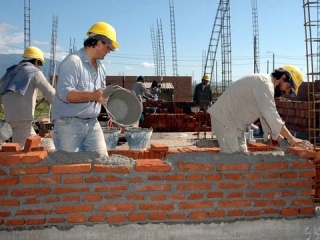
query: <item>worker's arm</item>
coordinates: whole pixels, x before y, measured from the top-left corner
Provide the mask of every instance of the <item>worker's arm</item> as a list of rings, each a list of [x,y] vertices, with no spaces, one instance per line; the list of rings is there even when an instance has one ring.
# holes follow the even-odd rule
[[[281,129],[280,135],[281,134],[278,139],[278,141],[280,141],[284,138],[288,140],[292,146],[301,146],[300,144],[304,141],[300,139],[293,136],[290,132],[286,127],[284,124],[283,127]]]
[[[92,92],[88,91],[86,91],[74,90],[68,93],[67,97],[67,101],[72,103],[76,103],[93,101],[98,102],[102,104],[104,104],[107,102],[108,98],[106,98],[102,97],[102,96],[104,89],[105,88],[100,88],[97,90]]]

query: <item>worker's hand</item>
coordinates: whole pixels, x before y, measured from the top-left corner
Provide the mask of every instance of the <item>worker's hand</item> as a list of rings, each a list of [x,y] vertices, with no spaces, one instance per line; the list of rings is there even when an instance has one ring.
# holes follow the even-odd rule
[[[290,141],[290,144],[293,146],[303,147],[301,148],[309,149],[313,147],[313,146],[309,141],[300,139],[293,137],[292,138]]]
[[[105,89],[106,88],[100,88],[94,92],[95,97],[95,101],[100,103],[103,104],[107,103],[107,102],[109,98],[108,97],[104,98],[106,97],[103,97],[103,93]]]

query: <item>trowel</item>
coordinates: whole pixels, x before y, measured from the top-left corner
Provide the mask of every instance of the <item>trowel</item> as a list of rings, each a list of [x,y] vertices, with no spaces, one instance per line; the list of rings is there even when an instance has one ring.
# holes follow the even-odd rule
[[[103,92],[102,97],[107,98],[111,96],[113,94],[114,90],[114,86],[111,84],[112,85],[108,85]]]

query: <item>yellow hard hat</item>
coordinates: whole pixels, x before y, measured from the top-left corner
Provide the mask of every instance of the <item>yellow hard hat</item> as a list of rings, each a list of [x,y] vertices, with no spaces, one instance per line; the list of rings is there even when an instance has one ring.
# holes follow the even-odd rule
[[[280,68],[286,71],[290,74],[292,81],[289,80],[290,84],[291,84],[292,90],[295,95],[298,93],[298,89],[301,84],[302,84],[303,80],[303,75],[302,73],[296,66],[292,65],[287,65]]]
[[[120,46],[119,45],[116,40],[116,32],[113,26],[105,22],[96,22],[87,32],[87,36],[91,36],[97,34],[102,35],[110,39],[112,44],[113,49],[112,50],[116,49]]]
[[[209,75],[204,75],[202,79],[202,80],[209,81],[210,81],[210,79]]]
[[[27,48],[26,48],[23,55],[23,58],[34,59],[40,60],[42,64],[46,63],[44,58],[43,53],[40,49],[36,47],[31,46]]]

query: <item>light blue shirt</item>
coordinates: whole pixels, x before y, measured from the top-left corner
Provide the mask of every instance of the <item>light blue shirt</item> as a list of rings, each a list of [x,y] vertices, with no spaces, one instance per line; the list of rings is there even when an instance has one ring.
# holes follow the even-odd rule
[[[58,73],[58,78],[56,88],[56,93],[52,107],[52,121],[61,117],[95,118],[99,116],[101,109],[101,104],[93,101],[78,103],[71,103],[67,101],[67,97],[68,93],[74,90],[87,91],[96,91],[97,89],[105,87],[106,72],[103,66],[99,60],[97,60],[97,72],[90,62],[90,61],[83,47],[82,49],[67,56],[60,65]]]

